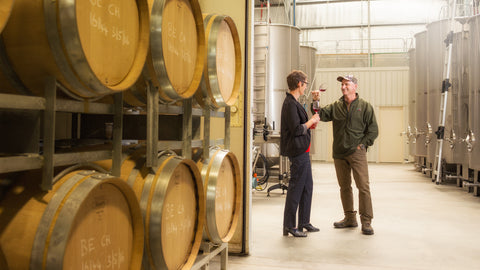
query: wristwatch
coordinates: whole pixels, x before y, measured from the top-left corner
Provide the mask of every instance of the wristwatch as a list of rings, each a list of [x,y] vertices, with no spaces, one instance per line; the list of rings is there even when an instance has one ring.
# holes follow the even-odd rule
[[[365,150],[366,148],[367,147],[363,144],[358,145],[360,146],[360,149]]]

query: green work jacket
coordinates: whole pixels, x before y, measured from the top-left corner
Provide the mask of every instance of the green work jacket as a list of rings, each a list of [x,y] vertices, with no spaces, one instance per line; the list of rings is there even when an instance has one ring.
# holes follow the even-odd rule
[[[332,121],[333,127],[333,158],[343,158],[355,152],[358,145],[363,144],[367,147],[373,145],[374,141],[378,135],[378,128],[373,108],[368,102],[360,98],[357,92],[357,97],[351,104],[348,110],[343,96],[336,101],[322,108],[318,111],[321,121],[325,122]]]

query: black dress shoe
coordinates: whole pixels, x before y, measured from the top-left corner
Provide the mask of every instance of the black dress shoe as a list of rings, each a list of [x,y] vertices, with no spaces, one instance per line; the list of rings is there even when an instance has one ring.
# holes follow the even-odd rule
[[[299,229],[293,228],[284,228],[283,231],[283,235],[286,236],[288,235],[288,233],[292,234],[292,236],[297,237],[305,237],[308,235],[302,231],[297,230]]]
[[[311,224],[306,224],[308,225],[300,226],[299,226],[298,230],[302,232],[303,232],[303,228],[304,228],[309,232],[316,232],[320,231],[320,229],[316,227],[315,227]]]

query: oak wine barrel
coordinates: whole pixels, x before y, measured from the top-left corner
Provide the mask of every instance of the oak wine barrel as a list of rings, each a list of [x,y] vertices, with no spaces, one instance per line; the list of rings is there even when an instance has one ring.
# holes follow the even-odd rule
[[[207,237],[211,242],[220,244],[221,243],[230,241],[235,232],[240,214],[241,208],[241,202],[242,190],[239,164],[235,155],[231,152],[227,150],[211,148],[209,159],[196,164],[201,168],[201,173],[204,185],[206,204],[206,216],[205,229]]]
[[[192,97],[195,93],[201,81],[205,58],[205,38],[202,15],[199,4],[197,0],[149,0],[150,18],[150,49],[142,76],[132,90],[125,93],[125,102],[135,106],[141,106],[147,104],[147,95],[146,90],[147,82],[151,82],[154,89],[158,90],[160,102],[169,103]]]
[[[34,175],[27,173],[17,181],[0,203],[0,242],[10,269],[14,270],[37,269],[140,269],[144,245],[144,231],[140,208],[133,191],[123,180],[91,170],[77,170],[68,173],[55,183],[50,192],[43,192],[37,185],[38,173]]]
[[[0,269],[5,269],[5,270],[9,269],[8,266],[6,259],[3,252],[1,248],[1,245],[0,247]]]
[[[0,4],[0,33],[2,32],[4,28],[7,23],[13,7],[14,0],[2,0],[2,2]]]
[[[136,82],[142,71],[148,51],[149,41],[149,17],[147,0],[127,0],[123,1],[109,0],[71,0],[45,1],[15,0],[10,18],[2,34],[2,46],[0,46],[0,88],[6,92],[44,96],[46,78],[54,77],[62,85],[61,89],[69,96],[78,99],[92,99],[126,90]]]
[[[201,244],[205,212],[205,204],[203,187],[200,173],[195,163],[191,160],[171,154],[160,155],[158,162],[159,166],[152,169],[145,166],[145,148],[140,148],[129,153],[122,163],[120,178],[126,181],[134,190],[140,203],[144,219],[145,229],[145,249],[143,263],[143,269],[190,269],[195,261]],[[108,170],[112,168],[112,160],[106,160],[95,163]]]
[[[215,14],[204,14],[204,23],[207,54],[207,59],[205,63],[202,81],[200,87],[196,93],[197,102],[203,107],[207,103],[213,109],[234,105],[238,97],[242,71],[241,49],[238,32],[235,24],[232,18],[228,16]],[[206,103],[203,99],[209,99]]]

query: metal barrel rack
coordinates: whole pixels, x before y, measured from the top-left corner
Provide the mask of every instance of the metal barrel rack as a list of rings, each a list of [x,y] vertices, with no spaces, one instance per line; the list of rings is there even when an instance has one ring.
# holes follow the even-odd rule
[[[113,160],[111,175],[119,177],[121,172],[122,158],[122,140],[124,125],[123,117],[124,113],[123,91],[112,95],[115,103],[111,104],[62,99],[57,97],[57,90],[62,87],[53,76],[46,79],[44,97],[22,95],[18,94],[0,94],[0,110],[19,112],[38,112],[37,130],[43,130],[43,145],[40,152],[40,131],[31,138],[35,146],[23,153],[3,154],[0,158],[0,174],[35,169],[43,169],[41,189],[47,191],[52,189],[54,178],[54,168],[58,166],[64,166],[109,159]],[[230,148],[230,107],[225,107],[225,112],[213,110],[208,106],[209,101],[205,99],[206,106],[202,108],[194,108],[192,99],[182,100],[182,106],[158,104],[158,89],[148,86],[148,101],[146,109],[147,128],[146,133],[146,161],[147,167],[156,167],[158,162],[157,155],[159,151],[170,149],[180,150],[185,158],[192,159],[192,148],[203,148],[202,156],[208,158],[210,146],[222,144],[226,148]],[[113,123],[111,149],[86,151],[82,152],[60,153],[55,152],[56,112],[62,112],[84,114],[94,114],[113,115]],[[210,261],[216,256],[220,254],[221,258],[221,269],[227,269],[228,243],[216,245],[206,241],[201,244],[202,252],[198,256],[192,269],[207,269]],[[162,141],[158,139],[159,127],[159,117],[163,114],[170,114],[182,115],[182,137],[174,141]],[[210,140],[210,117],[225,118],[225,135],[224,139]],[[204,138],[196,140],[192,139],[192,116],[204,116]]]
[[[41,188],[46,191],[52,188],[52,182],[55,166],[62,166],[105,159],[113,159],[113,166],[112,175],[116,176],[120,175],[122,123],[122,102],[123,97],[121,92],[114,95],[115,103],[111,104],[92,103],[87,105],[83,102],[70,100],[58,99],[56,93],[58,87],[62,87],[57,82],[55,78],[51,77],[46,79],[45,90],[45,97],[38,97],[7,94],[0,94],[0,109],[8,109],[18,111],[36,111],[43,112],[43,149],[42,153],[30,151],[13,155],[0,157],[0,173],[14,172],[33,169],[43,169],[42,183]],[[67,153],[55,154],[55,116],[57,111],[79,113],[114,114],[112,151],[107,150],[73,153]],[[40,140],[39,134],[31,140]]]

